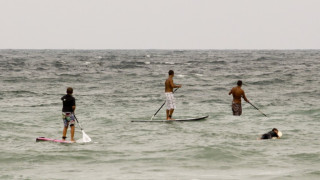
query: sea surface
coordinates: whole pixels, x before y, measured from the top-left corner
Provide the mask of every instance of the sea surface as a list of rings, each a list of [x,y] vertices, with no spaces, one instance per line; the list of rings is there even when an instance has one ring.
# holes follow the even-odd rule
[[[320,50],[0,50],[0,179],[55,179],[74,179],[143,180],[147,179],[164,180],[231,180],[235,179],[258,180],[320,179],[320,76]],[[61,115],[62,103],[60,99],[65,93],[67,87],[73,87],[77,105],[76,114],[86,134],[92,138],[92,142],[68,144],[35,141],[37,137],[61,139],[63,126]],[[164,82],[170,69],[175,71],[174,83],[183,85],[175,94],[177,105],[173,118],[185,118],[209,115],[206,120],[194,122],[144,123],[131,122],[131,120],[149,120],[164,102]],[[232,97],[227,94],[240,78],[244,83],[243,88],[248,99],[268,116],[265,117],[248,103],[243,102],[243,114],[239,117],[232,116],[231,105]],[[280,140],[257,140],[261,134],[268,132],[273,128],[277,128],[284,134]],[[165,119],[165,108],[162,108],[154,119]],[[77,140],[82,138],[81,129],[77,126],[75,135]]]

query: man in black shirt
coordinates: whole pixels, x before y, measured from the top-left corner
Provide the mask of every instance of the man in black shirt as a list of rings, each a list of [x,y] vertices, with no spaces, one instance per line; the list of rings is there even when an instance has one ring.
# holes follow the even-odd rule
[[[279,133],[278,129],[274,128],[273,127],[272,131],[269,132],[262,135],[260,139],[272,139],[274,137],[278,139],[281,137],[278,133]]]
[[[73,88],[69,87],[67,89],[67,94],[62,97],[61,100],[63,101],[62,116],[62,117],[64,124],[63,134],[62,139],[65,140],[66,138],[67,130],[69,125],[70,125],[71,131],[70,130],[71,136],[71,141],[75,141],[74,138],[75,126],[75,121],[74,112],[76,108],[75,98],[72,96],[73,92]]]

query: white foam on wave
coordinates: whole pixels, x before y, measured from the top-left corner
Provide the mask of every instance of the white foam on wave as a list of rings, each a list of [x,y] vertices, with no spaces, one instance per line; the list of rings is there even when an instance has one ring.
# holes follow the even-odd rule
[[[149,64],[151,63],[149,62],[143,62],[148,65]]]
[[[84,143],[83,140],[84,139],[80,139],[76,140],[76,143]]]
[[[83,64],[87,65],[92,64],[90,62],[86,62]]]
[[[176,63],[172,62],[165,62],[165,64],[171,64],[172,65]]]
[[[178,75],[177,76],[177,77],[181,77],[182,78],[186,76],[181,74],[180,74]]]

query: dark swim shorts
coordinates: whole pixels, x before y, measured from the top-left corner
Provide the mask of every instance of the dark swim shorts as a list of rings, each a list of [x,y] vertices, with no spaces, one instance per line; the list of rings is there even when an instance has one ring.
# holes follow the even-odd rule
[[[74,113],[66,112],[62,112],[62,117],[64,124],[65,127],[68,127],[68,125],[73,126],[74,126],[75,122],[75,118],[73,114]]]
[[[233,103],[232,102],[232,107],[233,115],[236,116],[240,116],[242,113],[242,108],[241,104]]]

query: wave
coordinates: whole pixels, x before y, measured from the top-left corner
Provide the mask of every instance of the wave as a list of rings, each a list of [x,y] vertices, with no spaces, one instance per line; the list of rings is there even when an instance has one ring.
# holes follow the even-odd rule
[[[288,156],[295,159],[297,159],[295,160],[302,162],[304,161],[311,162],[309,161],[314,162],[318,162],[318,160],[320,156],[318,152],[311,152],[307,153],[302,153],[292,154]]]
[[[4,95],[3,96],[9,95],[13,95],[19,97],[21,96],[19,95],[28,95],[26,96],[33,95],[37,95],[38,93],[32,91],[22,90],[16,90],[14,91],[3,91],[0,93]]]
[[[265,57],[264,56],[254,59],[254,61],[261,61],[270,60],[270,58],[269,57]]]
[[[200,148],[200,150],[197,150],[197,152],[195,156],[193,157],[196,159],[200,159],[209,160],[211,159],[219,162],[228,162],[233,161],[231,162],[237,161],[241,162],[241,158],[240,158],[236,155],[233,154],[233,152],[228,152],[230,151],[221,148],[203,147],[204,148]]]
[[[124,61],[120,62],[120,63],[116,65],[112,65],[108,66],[109,68],[114,69],[130,69],[141,68],[146,67],[147,64],[145,62],[135,61]]]
[[[229,64],[225,61],[221,60],[217,60],[213,61],[209,61],[209,64],[221,65],[225,65]]]
[[[249,81],[245,82],[248,84],[255,85],[266,85],[279,84],[287,82],[285,79],[275,78],[273,79],[259,80],[253,81]]]

